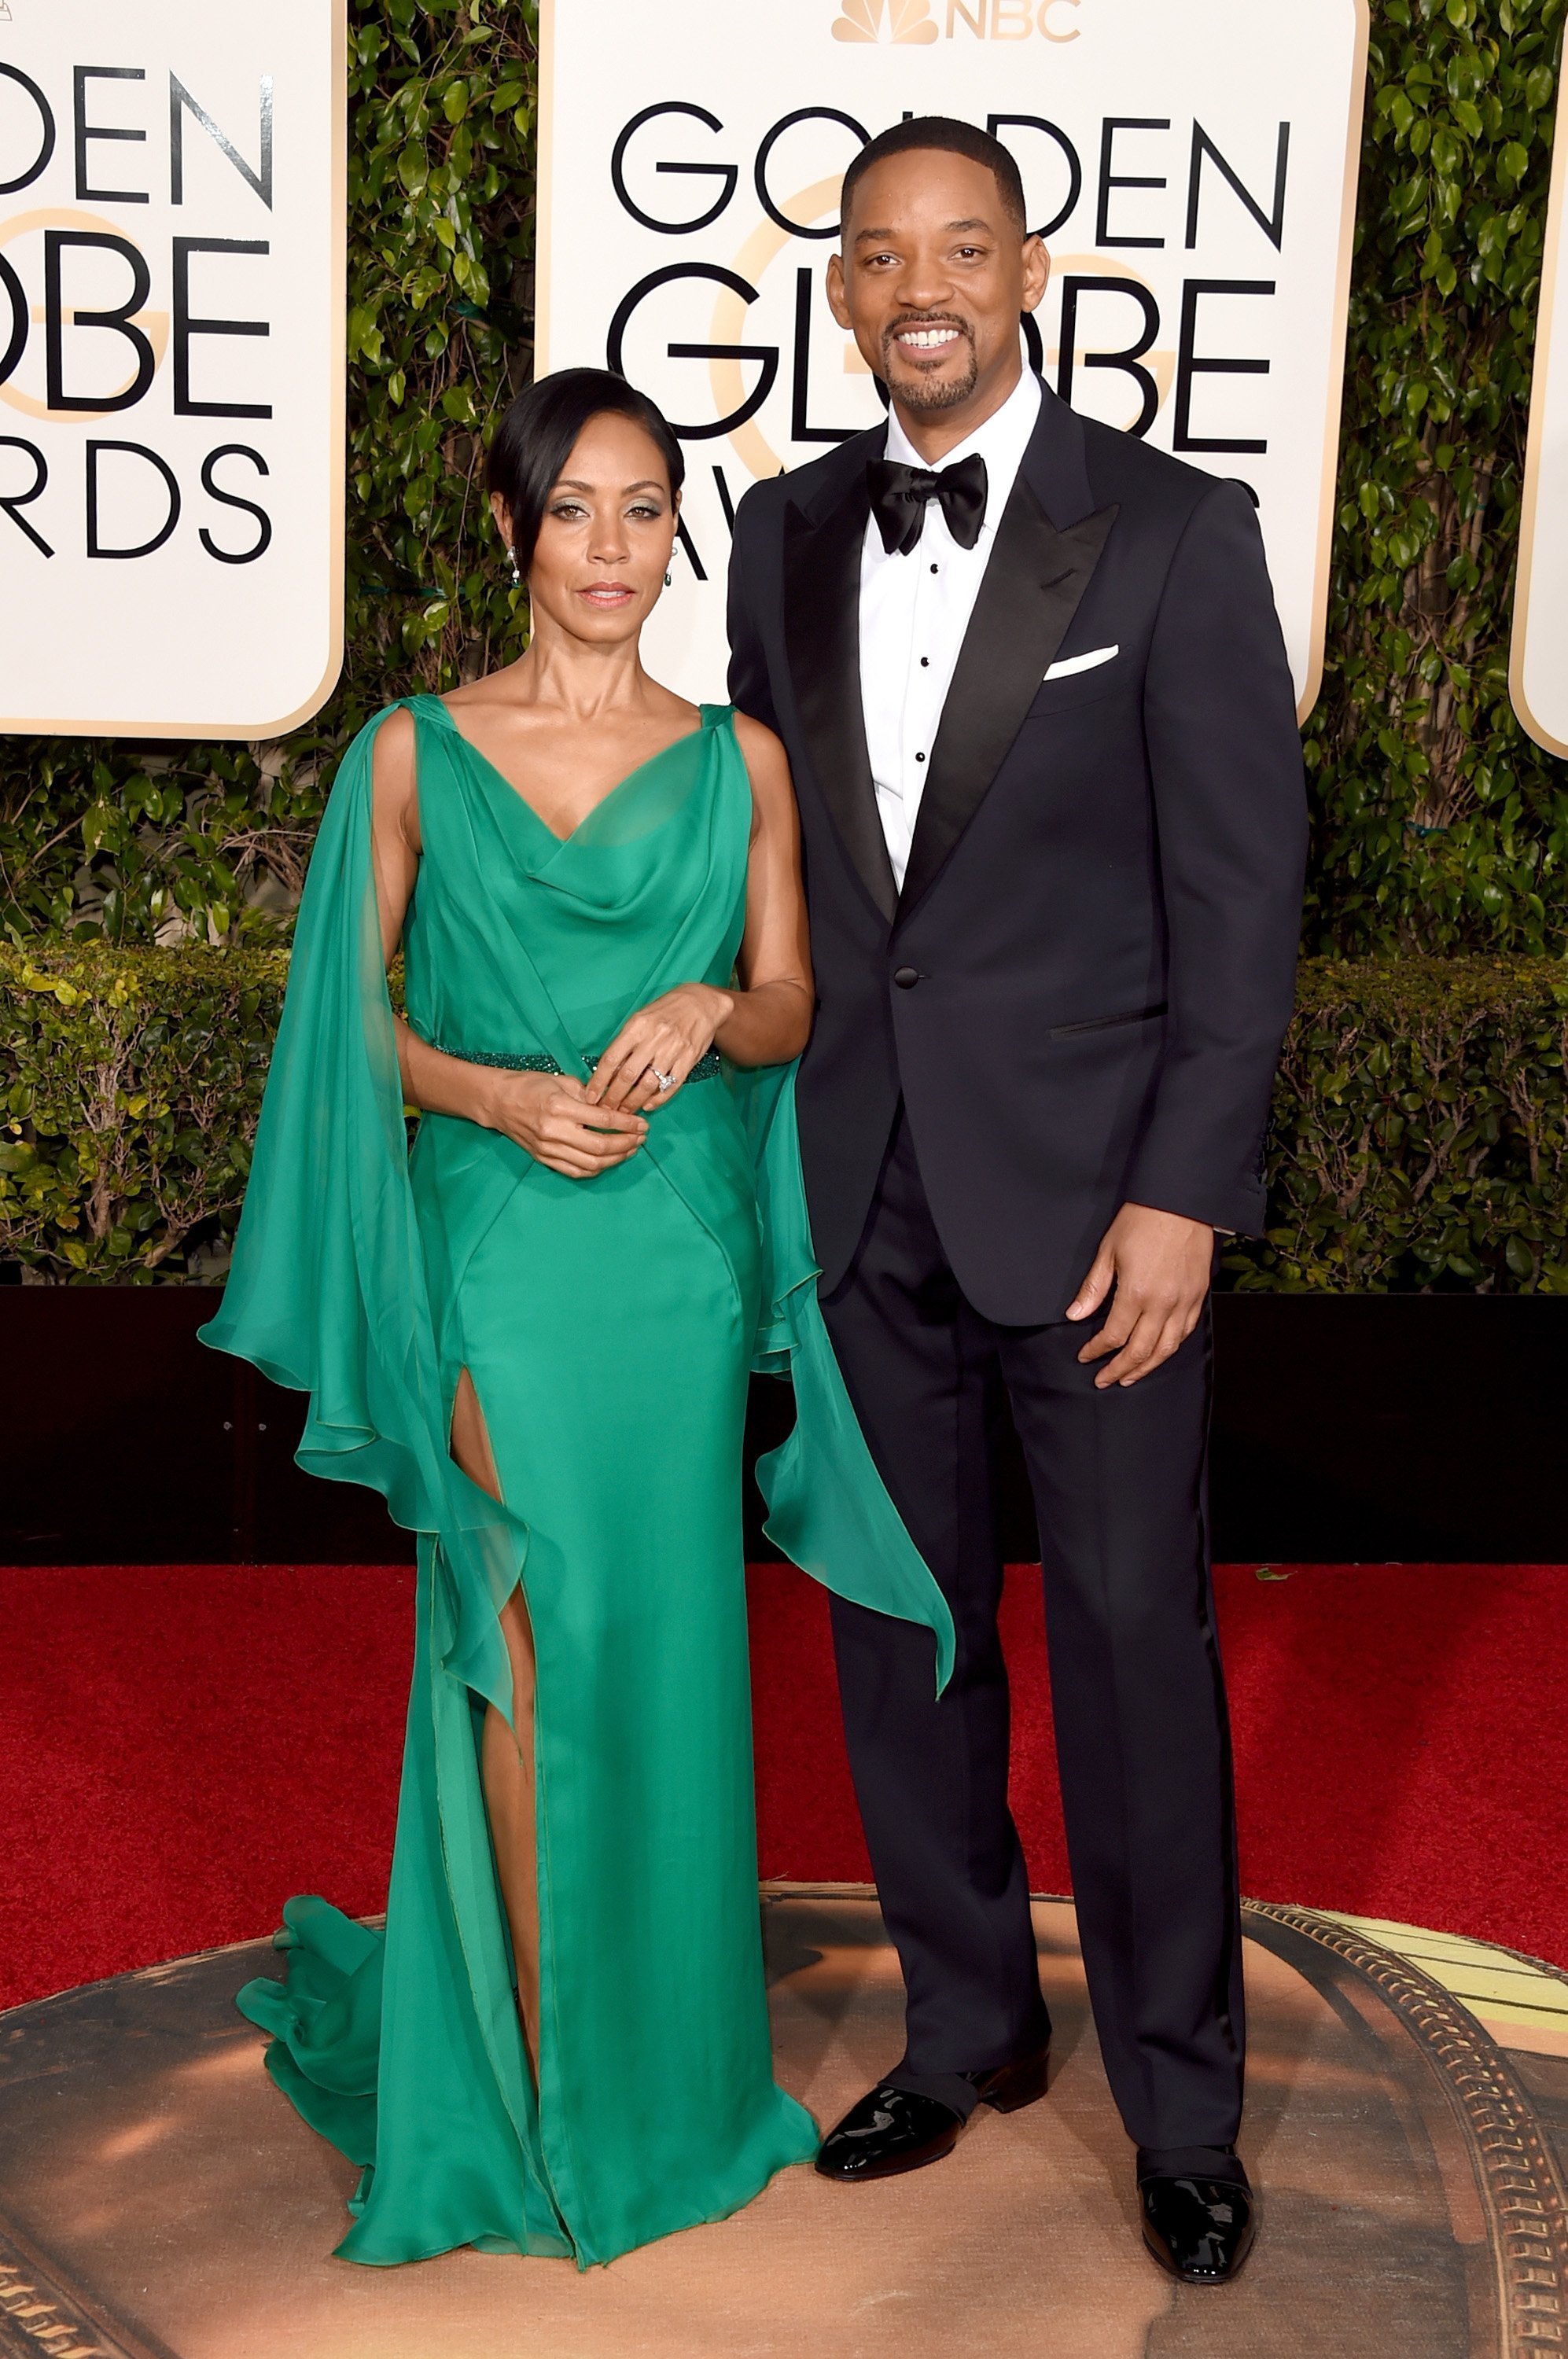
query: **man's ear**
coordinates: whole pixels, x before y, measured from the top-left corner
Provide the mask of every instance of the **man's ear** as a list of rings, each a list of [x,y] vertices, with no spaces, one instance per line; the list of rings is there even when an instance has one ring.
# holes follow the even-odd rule
[[[1033,312],[1043,299],[1049,282],[1051,258],[1039,235],[1032,235],[1026,240],[1023,251],[1023,272],[1022,310],[1027,312]]]
[[[845,298],[844,276],[841,254],[835,252],[828,260],[825,283],[828,304],[835,321],[842,330],[850,330],[852,323]]]

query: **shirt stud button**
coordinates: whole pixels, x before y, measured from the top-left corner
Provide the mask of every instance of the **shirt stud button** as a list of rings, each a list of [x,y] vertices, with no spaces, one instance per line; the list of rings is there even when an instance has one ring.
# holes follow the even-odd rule
[[[926,758],[923,752],[917,752],[914,757],[917,763],[923,764]]]
[[[906,990],[912,989],[920,978],[919,971],[909,966],[902,966],[895,971],[893,980],[899,988]]]
[[[920,660],[920,668],[929,668],[930,658],[922,657]]]
[[[938,573],[940,570],[939,565],[934,562],[931,564],[930,570],[931,573],[934,575]]]

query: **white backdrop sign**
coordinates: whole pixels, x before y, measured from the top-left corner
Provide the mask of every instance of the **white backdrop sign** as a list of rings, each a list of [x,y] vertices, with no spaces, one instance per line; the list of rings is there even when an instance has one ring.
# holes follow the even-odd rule
[[[1536,347],[1510,674],[1511,701],[1521,722],[1536,741],[1553,754],[1568,758],[1568,107],[1560,99]]]
[[[1258,501],[1303,714],[1315,700],[1321,668],[1367,17],[1360,0],[685,0],[667,10],[640,0],[543,0],[538,366],[610,363],[659,399],[687,444],[684,557],[648,635],[650,665],[691,697],[722,695],[728,518],[751,480],[800,464],[880,416],[878,388],[827,310],[823,283],[844,168],[860,142],[908,114],[953,114],[994,129],[1020,161],[1032,226],[1044,232],[1054,266],[1032,353],[1073,406],[1249,486]]]
[[[0,10],[0,730],[255,739],[299,723],[324,702],[341,668],[346,0],[270,0],[265,8],[192,0],[5,0]]]

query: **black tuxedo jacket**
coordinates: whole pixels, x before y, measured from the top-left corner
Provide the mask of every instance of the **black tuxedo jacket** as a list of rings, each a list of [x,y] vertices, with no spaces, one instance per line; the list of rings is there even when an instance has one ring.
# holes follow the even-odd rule
[[[997,530],[931,756],[904,889],[896,889],[875,803],[859,690],[858,598],[867,460],[883,452],[881,426],[793,473],[754,485],[737,509],[730,582],[731,699],[783,737],[798,788],[819,1006],[797,1088],[807,1192],[824,1289],[846,1270],[863,1229],[902,1093],[932,1214],[960,1287],[982,1313],[1010,1325],[1059,1320],[1118,1207],[1128,1200],[1238,1231],[1261,1223],[1263,1139],[1278,1050],[1291,1007],[1306,834],[1303,775],[1292,688],[1249,495],[1073,411],[1043,387],[1041,415]],[[1113,647],[1108,660],[1049,681],[1053,663]]]

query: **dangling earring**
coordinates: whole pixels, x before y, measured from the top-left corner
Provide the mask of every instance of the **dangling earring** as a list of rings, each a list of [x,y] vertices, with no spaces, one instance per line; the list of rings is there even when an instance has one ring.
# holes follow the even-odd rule
[[[664,577],[664,583],[666,587],[672,586],[672,571],[667,571]]]
[[[516,557],[515,547],[508,547],[507,555],[511,567],[512,580],[515,587],[520,587],[522,579]]]

